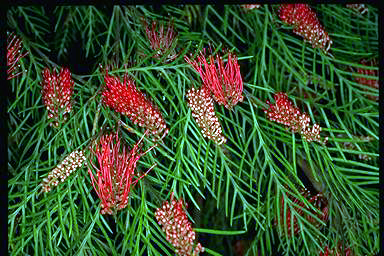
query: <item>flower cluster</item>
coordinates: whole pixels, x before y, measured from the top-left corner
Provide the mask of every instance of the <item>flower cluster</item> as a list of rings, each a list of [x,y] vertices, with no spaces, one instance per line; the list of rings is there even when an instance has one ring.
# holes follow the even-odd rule
[[[65,181],[66,178],[73,172],[82,166],[83,163],[86,159],[82,150],[76,150],[71,153],[50,172],[47,177],[43,179],[42,184],[41,182],[43,192],[48,192],[51,190],[51,186],[56,186],[61,182]]]
[[[302,36],[311,43],[313,48],[317,47],[322,49],[326,52],[328,51],[332,43],[332,41],[317,18],[316,13],[306,4],[282,4],[279,9],[279,15],[281,20],[289,25],[292,25],[294,28],[293,32],[297,34]]]
[[[342,144],[343,148],[350,150],[356,150],[357,148],[356,144],[354,144],[350,142],[343,142]],[[354,136],[355,139],[360,139],[361,141],[368,142],[372,141],[374,138],[370,136]],[[364,154],[360,154],[359,153],[358,158],[365,161],[368,161],[372,159],[369,155]],[[346,137],[346,136],[342,134],[338,134],[337,137],[342,138]]]
[[[187,95],[188,105],[192,110],[192,114],[199,126],[202,130],[203,136],[215,141],[219,145],[226,142],[226,138],[222,134],[221,126],[214,110],[213,99],[220,105],[224,105],[226,108],[230,109],[243,99],[242,93],[243,89],[243,82],[240,72],[240,68],[237,61],[237,56],[230,52],[228,54],[228,61],[225,67],[222,58],[222,57],[217,54],[216,59],[211,55],[206,59],[202,51],[196,60],[192,61],[189,57],[184,56],[185,61],[189,63],[199,73],[203,83],[202,87],[197,90],[193,88],[188,91]]]
[[[177,249],[175,251],[177,255],[187,256],[194,255],[192,256],[199,255],[200,252],[204,252],[204,248],[200,243],[194,244],[196,236],[189,221],[185,212],[183,209],[183,200],[181,199],[177,201],[173,198],[173,194],[172,192],[170,205],[167,201],[163,202],[162,207],[157,209],[155,213],[155,216],[158,222],[162,226],[162,230],[166,233],[167,240]]]
[[[157,22],[153,20],[151,28],[150,28],[145,20],[143,20],[144,25],[146,32],[147,37],[150,42],[150,48],[157,53],[153,57],[159,59],[167,53],[166,60],[167,62],[172,61],[178,56],[175,49],[177,41],[177,37],[178,33],[174,29],[172,20],[168,25],[166,29],[164,28],[164,24],[160,24],[157,29]]]
[[[319,255],[320,256],[351,256],[353,255],[351,251],[350,247],[348,247],[344,248],[344,252],[342,253],[343,250],[342,245],[340,242],[337,249],[333,249],[331,250],[327,245],[324,249],[324,252],[320,252]]]
[[[48,119],[52,119],[54,122],[49,124],[57,127],[59,124],[67,119],[67,115],[72,109],[71,99],[72,93],[73,95],[74,82],[71,77],[71,74],[68,68],[61,68],[60,72],[58,75],[55,69],[51,74],[49,69],[45,68],[42,73],[43,77],[42,86],[42,100],[48,111]]]
[[[241,5],[242,8],[250,10],[255,9],[257,9],[261,7],[261,4],[245,4]]]
[[[296,213],[304,217],[311,223],[317,227],[320,227],[320,223],[310,215],[304,212],[303,209],[304,208],[309,211],[316,215],[320,219],[325,222],[328,220],[328,209],[327,205],[328,203],[325,197],[320,193],[316,195],[311,197],[310,192],[305,188],[301,188],[299,191],[302,196],[307,199],[309,203],[322,212],[321,214],[318,214],[309,208],[305,206],[304,202],[303,202],[289,194],[287,196],[291,199],[293,203],[299,206],[292,206]],[[280,210],[280,219],[283,226],[284,220],[284,214],[286,217],[287,231],[287,235],[290,236],[292,232],[291,229],[291,220],[292,216],[291,207],[286,207],[286,204],[284,202],[284,195],[280,202],[281,207]],[[297,216],[293,215],[293,234],[299,234],[300,230],[297,220]],[[277,221],[274,222],[277,224]]]
[[[141,147],[140,145],[145,134],[134,146],[129,152],[129,148],[122,144],[117,133],[102,135],[99,139],[94,141],[94,145],[91,149],[91,166],[96,172],[96,178],[91,169],[88,169],[94,189],[101,200],[101,214],[113,214],[127,206],[130,191],[138,181],[146,175],[153,167],[148,170],[145,174],[135,180],[134,180],[136,165],[141,156],[147,153],[151,148],[145,152],[141,152]],[[97,158],[97,163],[93,163],[94,158]]]
[[[234,255],[240,256],[244,256],[246,253],[247,249],[246,244],[247,246],[247,241],[243,240],[237,240],[232,244],[233,252],[234,250]]]
[[[323,141],[321,140],[320,135],[321,128],[318,124],[314,124],[312,128],[309,125],[310,121],[310,117],[306,113],[302,113],[297,107],[293,106],[291,101],[289,101],[287,94],[280,92],[274,95],[275,105],[271,104],[267,99],[267,104],[269,105],[269,109],[264,111],[269,119],[273,121],[277,122],[289,127],[293,132],[299,132],[308,142],[315,141],[325,144],[329,138],[327,136]]]
[[[379,81],[378,76],[379,78],[378,70],[371,69],[367,69],[359,68],[357,71],[359,74],[364,75],[375,77],[378,79],[372,79],[361,77],[355,77],[355,79],[359,84],[366,85],[377,90],[378,92],[379,88]],[[361,60],[360,64],[371,67],[377,67],[377,63],[378,64],[376,59],[373,59],[369,61],[365,60]],[[371,95],[367,95],[368,98],[376,101],[380,98],[377,96]]]
[[[13,33],[12,33],[8,35],[7,40],[7,80],[9,80],[20,75],[22,72],[13,73],[19,68],[20,65],[18,63],[20,60],[28,54],[28,52],[22,53],[21,52],[22,46],[22,42],[20,38],[18,37]]]
[[[228,60],[225,66],[222,57],[217,54],[216,59],[211,55],[208,57],[209,63],[201,51],[200,54],[197,58],[197,60],[192,61],[188,56],[184,56],[185,61],[189,63],[199,73],[203,83],[203,87],[206,87],[213,95],[214,100],[220,105],[224,105],[228,110],[243,100],[242,92],[243,90],[243,83],[240,71],[240,67],[237,61],[237,56],[229,51],[228,56]]]
[[[219,145],[226,142],[226,138],[222,135],[222,129],[218,119],[215,113],[213,101],[208,90],[204,87],[198,89],[192,88],[188,91],[186,95],[188,104],[192,111],[192,115],[195,119],[199,127],[201,128],[203,136],[208,138],[212,140]]]
[[[136,87],[133,80],[126,75],[124,75],[124,83],[121,82],[119,78],[109,75],[107,69],[104,81],[106,85],[102,93],[103,97],[103,101],[105,104],[121,114],[128,116],[133,123],[146,128],[154,135],[159,136],[163,133],[162,138],[166,135],[168,131],[166,124],[159,109],[150,102]]]
[[[362,14],[364,14],[368,12],[368,8],[364,5],[366,4],[346,4],[347,8],[350,8]]]

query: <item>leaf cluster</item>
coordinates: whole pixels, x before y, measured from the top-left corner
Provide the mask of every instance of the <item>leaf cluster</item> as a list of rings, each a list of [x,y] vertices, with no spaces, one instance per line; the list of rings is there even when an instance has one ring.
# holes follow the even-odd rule
[[[234,243],[246,240],[248,255],[279,253],[285,255],[316,255],[326,245],[334,248],[340,241],[351,247],[355,255],[373,255],[379,251],[378,229],[379,209],[378,186],[379,182],[378,153],[378,103],[366,96],[378,96],[378,92],[356,82],[355,73],[358,68],[367,68],[358,61],[378,57],[378,9],[369,5],[367,14],[361,15],[341,5],[318,5],[313,8],[333,41],[330,54],[314,49],[279,19],[276,5],[263,5],[258,9],[248,10],[236,5],[215,6],[210,5],[116,6],[112,8],[89,6],[59,6],[52,9],[34,6],[10,8],[7,13],[8,27],[22,38],[24,47],[31,53],[20,64],[27,71],[24,75],[10,81],[8,155],[9,178],[8,183],[8,251],[14,255],[173,255],[173,250],[154,217],[154,212],[172,192],[188,201],[188,212],[207,255],[235,255]],[[121,121],[129,126],[129,131],[122,129],[122,138],[132,146],[145,132],[131,123],[129,119],[114,112],[101,103],[100,90],[103,84],[103,77],[98,64],[114,66],[111,74],[121,76],[126,73],[134,79],[139,89],[160,108],[170,132],[159,145],[140,160],[139,170],[147,170],[153,163],[158,165],[131,191],[129,207],[114,216],[101,216],[98,196],[94,192],[85,166],[47,194],[39,194],[40,182],[63,158],[74,150],[83,148],[105,127],[113,129]],[[223,107],[215,107],[228,143],[220,146],[204,139],[187,106],[185,98],[186,91],[193,86],[200,86],[200,77],[182,60],[185,54],[194,53],[209,45],[215,52],[226,46],[238,55],[244,83],[244,101],[229,111]],[[57,129],[50,127],[41,97],[41,73],[44,67],[56,67],[69,66],[75,82],[74,106],[68,121]],[[266,99],[273,102],[273,94],[280,91],[286,92],[294,104],[310,115],[312,124],[318,122],[323,129],[321,135],[330,137],[326,146],[305,142],[299,135],[291,133],[281,125],[269,121],[263,111]],[[149,48],[141,18],[166,22],[173,20],[178,34],[178,57],[169,63],[151,57],[155,55]],[[314,193],[321,192],[328,198],[329,220],[318,228],[300,216],[294,202],[287,197],[287,192],[305,203],[307,213],[317,219],[316,210],[297,190],[304,185]],[[288,222],[280,217],[282,196],[302,231],[293,237],[287,233]],[[372,158],[367,162],[358,157],[363,154]],[[343,147],[347,142],[354,145],[353,149]],[[359,136],[370,136],[373,140],[367,141]],[[146,144],[148,148],[154,144],[148,140]]]

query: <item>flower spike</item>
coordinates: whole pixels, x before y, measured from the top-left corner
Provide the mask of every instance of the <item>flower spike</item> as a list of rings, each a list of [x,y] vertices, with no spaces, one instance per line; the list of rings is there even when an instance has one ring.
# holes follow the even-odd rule
[[[15,73],[15,72],[19,67],[20,66],[18,63],[21,59],[25,57],[30,52],[21,53],[22,47],[22,42],[20,38],[13,33],[12,33],[8,35],[7,42],[7,80],[9,80],[22,74],[22,72],[19,72]]]
[[[361,14],[363,14],[368,13],[368,9],[365,4],[346,4],[346,7],[352,9]]]
[[[147,37],[150,42],[150,48],[156,52],[153,58],[159,59],[167,53],[166,60],[168,62],[173,61],[179,54],[175,50],[176,45],[177,41],[177,37],[178,33],[174,30],[173,21],[170,21],[165,30],[165,24],[160,24],[157,28],[157,22],[153,20],[151,29],[144,18],[142,21],[145,28]]]
[[[376,68],[376,70],[372,69],[372,68],[376,67],[377,69],[378,63],[377,59],[367,60],[364,59],[360,61],[360,64],[371,68],[371,69],[367,69],[359,68],[356,72],[361,75],[365,75],[369,76],[376,77],[376,79],[369,79],[355,76],[355,80],[360,84],[368,86],[375,89],[378,93],[379,89],[379,72]],[[373,95],[367,95],[368,98],[372,100],[378,101],[380,97]]]
[[[61,68],[59,75],[55,70],[51,73],[49,69],[45,68],[42,73],[43,77],[42,86],[42,96],[43,102],[46,107],[48,111],[48,119],[52,119],[54,122],[49,124],[56,127],[67,119],[67,114],[71,112],[72,108],[71,98],[73,93],[74,83],[71,77],[71,74],[68,68]]]
[[[143,136],[134,146],[130,151],[124,144],[123,146],[117,133],[102,135],[99,140],[95,140],[93,148],[91,148],[91,166],[96,172],[96,177],[93,173],[91,169],[88,169],[89,175],[91,176],[92,184],[97,194],[101,200],[101,214],[113,214],[127,206],[130,191],[135,186],[137,182],[145,176],[155,165],[150,168],[145,174],[134,180],[136,165],[141,156],[145,154],[155,146],[144,152],[141,151],[141,144],[143,137],[148,133],[146,132]],[[97,163],[93,162],[95,156],[97,160]]]
[[[222,135],[222,129],[218,119],[215,113],[213,101],[210,94],[206,88],[203,87],[197,90],[192,88],[188,91],[186,96],[188,104],[192,111],[192,115],[195,119],[197,124],[202,130],[202,135],[207,138],[212,140],[219,145],[226,142],[226,138]]]
[[[257,9],[261,7],[261,4],[244,4],[240,6],[243,8],[249,10]]]
[[[289,25],[292,25],[294,28],[293,32],[303,37],[311,43],[313,48],[321,48],[327,53],[333,41],[329,38],[328,34],[320,23],[315,13],[308,4],[281,4],[279,11],[279,15],[281,20]]]
[[[162,230],[166,233],[167,240],[177,249],[175,251],[177,255],[186,256],[191,256],[189,255],[197,256],[200,252],[204,252],[204,247],[198,242],[195,246],[195,242],[196,235],[192,228],[191,223],[188,219],[186,213],[183,209],[183,199],[178,200],[178,201],[173,198],[173,192],[171,195],[171,202],[165,201],[162,206],[163,207],[156,209],[155,216],[158,222],[162,226]]]
[[[232,109],[232,107],[243,100],[242,91],[243,93],[243,83],[240,71],[240,67],[237,61],[237,56],[229,51],[228,56],[228,60],[225,66],[221,56],[216,55],[216,59],[211,55],[206,59],[204,55],[201,51],[200,54],[197,58],[197,60],[192,61],[188,56],[184,56],[185,61],[191,65],[199,73],[203,83],[203,87],[204,87],[213,94],[213,98],[218,104],[223,105],[228,109]]]
[[[298,234],[301,230],[298,224],[296,216],[292,214],[292,207],[300,215],[304,217],[311,223],[317,227],[320,227],[321,223],[319,222],[310,215],[303,211],[302,209],[305,208],[313,213],[315,213],[314,211],[305,206],[304,202],[303,202],[288,193],[287,196],[293,203],[299,205],[291,207],[284,203],[284,196],[281,197],[280,206],[280,216],[281,224],[285,223],[284,222],[284,216],[286,216],[287,231],[287,235],[291,237],[292,231],[294,235]],[[328,221],[328,202],[326,198],[320,193],[316,194],[315,196],[311,196],[311,193],[305,188],[303,187],[298,190],[302,196],[307,199],[309,203],[322,212],[316,214],[318,218],[325,222]],[[291,227],[291,218],[293,218],[293,227]],[[275,225],[278,223],[275,221]]]
[[[135,85],[133,80],[126,75],[124,75],[124,80],[123,84],[118,77],[115,77],[108,74],[108,70],[107,69],[104,80],[106,85],[102,93],[104,103],[116,111],[130,118],[133,123],[145,128],[149,130],[152,134],[162,138],[167,134],[168,130],[165,122],[159,109],[148,100],[141,91],[138,90]]]
[[[73,172],[82,166],[86,159],[82,150],[75,150],[66,157],[55,167],[41,183],[42,187],[42,192],[48,192],[51,190],[52,186],[58,186],[59,182],[64,182],[67,177]]]
[[[339,240],[338,246],[335,248],[331,249],[327,246],[325,246],[324,251],[324,252],[319,251],[319,256],[352,256],[354,255],[352,252],[350,247],[344,246],[344,252],[343,249],[343,245]]]
[[[310,118],[307,113],[302,113],[297,107],[293,106],[291,100],[290,102],[286,93],[280,92],[274,95],[275,103],[273,106],[267,99],[267,104],[269,105],[269,109],[264,111],[267,115],[267,117],[271,120],[289,127],[294,133],[299,132],[303,136],[305,140],[309,142],[316,141],[322,144],[326,144],[328,137],[321,141],[320,135],[321,127],[316,123],[311,129],[309,125],[310,121]]]

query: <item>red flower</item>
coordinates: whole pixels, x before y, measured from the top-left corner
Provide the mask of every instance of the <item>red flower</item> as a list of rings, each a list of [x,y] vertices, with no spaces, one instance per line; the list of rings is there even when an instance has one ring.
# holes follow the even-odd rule
[[[301,113],[297,107],[293,106],[291,101],[289,101],[287,94],[280,92],[274,95],[275,105],[271,104],[267,99],[267,104],[269,104],[269,109],[264,111],[269,119],[276,122],[283,124],[288,127],[294,132],[299,132],[303,136],[305,140],[309,142],[314,141],[325,144],[329,138],[327,136],[324,141],[321,140],[320,135],[321,127],[316,123],[311,129],[309,126],[310,119],[307,113]]]
[[[324,249],[324,253],[320,251],[319,256],[352,256],[352,253],[350,247],[344,248],[344,253],[342,253],[343,250],[342,245],[339,241],[339,245],[337,249],[332,249],[334,250],[329,249],[329,248],[327,245]]]
[[[316,195],[311,197],[310,193],[306,188],[301,188],[299,191],[302,196],[307,199],[309,203],[310,203],[322,212],[322,214],[317,214],[318,218],[325,222],[328,220],[328,209],[327,205],[328,203],[325,197],[320,193]],[[293,203],[299,206],[292,206],[298,214],[304,217],[311,223],[320,228],[320,222],[319,222],[311,216],[303,211],[303,208],[307,208],[308,211],[314,212],[309,208],[304,205],[304,202],[300,201],[298,198],[294,198],[291,194],[287,196],[292,200]],[[281,224],[284,225],[284,210],[286,213],[287,235],[290,236],[292,231],[291,230],[291,220],[292,216],[291,207],[287,207],[284,203],[284,197],[281,197],[280,206],[281,204],[280,212],[280,216]],[[298,217],[294,216],[293,223],[293,232],[295,235],[299,233],[300,229],[298,225],[297,218]],[[274,222],[277,224],[277,221]]]
[[[58,75],[55,70],[51,74],[49,69],[45,68],[42,73],[43,77],[42,86],[42,96],[43,102],[46,107],[48,111],[48,118],[54,120],[53,125],[57,127],[59,123],[64,122],[67,118],[67,114],[72,110],[71,97],[73,93],[74,82],[71,78],[71,74],[68,68],[61,68],[60,72]],[[49,124],[52,125],[52,123]]]
[[[122,145],[117,133],[116,134],[102,135],[99,140],[95,142],[94,148],[91,149],[92,156],[91,165],[96,172],[96,177],[94,176],[92,170],[88,169],[92,182],[92,184],[98,195],[101,200],[101,214],[113,214],[127,206],[130,191],[138,181],[146,175],[154,166],[149,169],[145,174],[135,180],[133,180],[135,172],[137,161],[152,148],[143,153],[140,144],[144,136],[138,141],[130,151],[126,146]],[[97,164],[93,163],[93,156],[97,158]]]
[[[279,9],[279,15],[281,20],[289,25],[292,25],[294,28],[293,32],[297,34],[302,36],[311,43],[313,48],[317,47],[322,49],[327,52],[332,44],[332,40],[329,38],[328,34],[324,29],[317,18],[316,13],[306,4],[282,4]]]
[[[215,113],[213,102],[209,92],[206,88],[203,87],[197,90],[192,88],[188,91],[186,96],[188,104],[192,111],[192,115],[195,119],[197,124],[202,130],[203,136],[208,138],[212,140],[219,145],[226,142],[226,138],[222,135],[222,129],[218,119]]]
[[[208,56],[209,64],[201,51],[200,54],[197,58],[197,60],[192,61],[186,56],[184,56],[185,61],[192,65],[195,70],[199,73],[203,83],[203,87],[204,87],[213,94],[213,97],[218,104],[223,105],[227,108],[230,109],[243,99],[242,93],[243,89],[243,83],[236,55],[230,52],[228,54],[228,61],[225,67],[221,56],[216,55],[216,61],[212,55]]]
[[[359,74],[364,75],[376,77],[378,79],[372,79],[360,77],[355,77],[355,79],[359,84],[366,85],[377,90],[378,93],[379,87],[379,83],[378,76],[379,78],[378,70],[371,69],[367,69],[359,68],[357,71]],[[377,67],[377,59],[373,59],[369,61],[365,60],[361,60],[361,64],[371,68],[376,67]],[[376,101],[380,98],[378,96],[368,95],[367,96],[368,98]]]
[[[29,52],[22,53],[24,54],[21,53],[22,43],[21,39],[18,37],[13,33],[12,33],[8,35],[7,42],[7,80],[9,80],[13,78],[22,74],[22,72],[14,73],[20,65],[18,64],[19,60],[26,56]]]
[[[153,20],[151,30],[148,26],[147,22],[143,18],[143,23],[145,27],[147,37],[150,42],[150,48],[157,53],[153,56],[158,59],[162,57],[167,53],[166,61],[172,61],[179,55],[175,51],[177,41],[177,37],[178,33],[174,30],[173,21],[169,23],[166,29],[166,33],[164,33],[165,29],[164,24],[160,24],[157,30],[157,22]]]
[[[131,80],[126,74],[124,77],[124,83],[121,83],[120,79],[109,75],[107,69],[105,79],[106,86],[102,93],[104,103],[116,111],[124,115],[128,116],[133,123],[145,128],[149,130],[152,134],[160,136],[163,132],[163,137],[167,134],[168,130],[165,122],[159,109],[150,102],[136,87],[133,80]]]
[[[173,199],[173,192],[171,195],[171,202],[169,205],[168,201],[163,202],[162,207],[157,209],[155,213],[155,216],[159,224],[162,225],[162,230],[166,233],[166,237],[169,242],[176,248],[175,252],[179,255],[187,256],[192,255],[199,255],[200,252],[204,252],[204,247],[198,242],[194,247],[195,233],[191,226],[191,222],[189,221],[185,212],[183,209],[183,200],[181,199],[177,201]]]

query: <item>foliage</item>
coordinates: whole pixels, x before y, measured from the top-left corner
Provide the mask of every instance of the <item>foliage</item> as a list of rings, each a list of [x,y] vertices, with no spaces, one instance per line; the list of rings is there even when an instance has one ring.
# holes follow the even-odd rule
[[[333,42],[329,55],[315,48],[292,32],[292,28],[279,20],[277,5],[262,5],[259,9],[247,10],[238,5],[213,6],[166,5],[159,6],[116,6],[112,8],[88,6],[59,6],[51,9],[40,6],[11,7],[7,13],[9,29],[21,38],[28,54],[21,62],[21,68],[28,71],[8,82],[11,90],[8,105],[9,120],[8,153],[8,252],[13,255],[173,255],[174,248],[167,241],[154,215],[157,208],[174,193],[188,203],[188,212],[199,241],[206,249],[204,255],[234,255],[234,242],[251,238],[247,243],[248,254],[317,255],[324,245],[334,248],[342,241],[357,255],[373,255],[379,251],[378,225],[379,221],[378,103],[366,95],[378,96],[378,91],[357,83],[354,77],[355,70],[367,67],[359,63],[361,59],[378,58],[378,9],[367,4],[368,13],[360,14],[341,5],[318,5],[313,8]],[[121,77],[127,73],[160,110],[169,129],[169,134],[139,161],[138,170],[144,171],[157,164],[149,174],[138,183],[130,194],[129,205],[114,216],[100,214],[100,201],[93,188],[85,165],[48,193],[40,193],[42,178],[73,150],[81,150],[106,128],[113,129],[123,123],[121,139],[132,146],[145,131],[103,104],[100,93],[105,79],[98,65],[115,67],[110,73]],[[201,78],[183,58],[186,54],[198,52],[209,44],[215,53],[225,47],[237,54],[244,85],[243,100],[231,110],[216,105],[216,111],[228,143],[219,146],[203,137],[188,107],[185,95],[189,88],[201,86]],[[43,69],[65,66],[71,70],[74,83],[73,108],[66,123],[56,128],[50,126],[42,100],[41,85]],[[275,92],[286,92],[291,101],[323,128],[321,135],[330,137],[326,146],[307,142],[278,124],[269,120],[263,110]],[[176,50],[179,54],[171,63],[153,57],[141,18],[149,20],[172,21],[178,34]],[[316,210],[298,191],[302,185],[315,192],[321,191],[328,198],[329,222],[322,224],[320,229],[295,212],[298,208],[285,193],[290,193],[307,205],[302,209],[319,221]],[[279,217],[282,196],[302,230],[297,236],[289,236],[284,230],[288,223]],[[155,144],[150,140],[144,140],[144,151]],[[359,158],[362,153],[372,158],[366,162]],[[352,149],[343,147],[345,141],[356,146]],[[358,136],[369,136],[373,139],[367,142]]]

